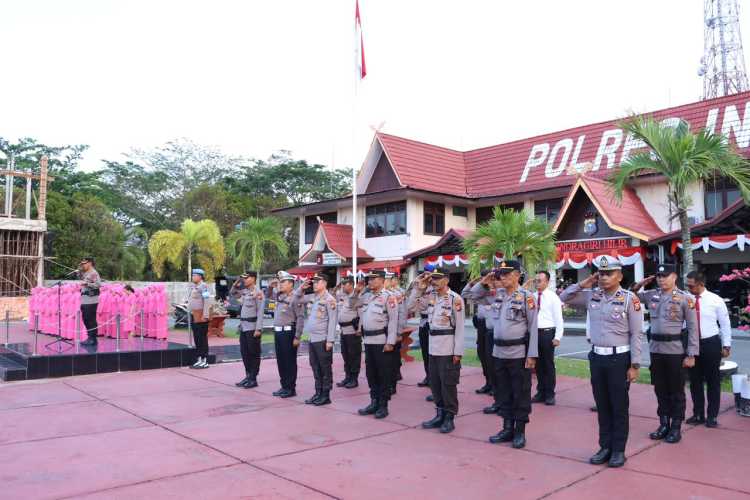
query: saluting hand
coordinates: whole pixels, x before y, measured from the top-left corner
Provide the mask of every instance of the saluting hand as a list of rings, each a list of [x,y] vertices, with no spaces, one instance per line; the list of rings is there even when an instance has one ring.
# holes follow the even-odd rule
[[[598,272],[596,272],[591,275],[579,283],[580,288],[591,288],[598,280]]]

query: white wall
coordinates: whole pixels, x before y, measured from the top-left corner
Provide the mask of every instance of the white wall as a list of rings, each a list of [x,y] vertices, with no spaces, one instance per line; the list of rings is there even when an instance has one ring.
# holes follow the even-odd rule
[[[665,181],[660,183],[639,185],[635,187],[635,191],[647,210],[661,230],[665,232],[669,232],[679,229],[679,220],[669,221],[668,185]],[[692,204],[688,211],[689,217],[695,217],[696,220],[703,221],[705,217],[704,208],[704,192],[701,183],[695,183],[688,187],[688,193],[692,200]]]

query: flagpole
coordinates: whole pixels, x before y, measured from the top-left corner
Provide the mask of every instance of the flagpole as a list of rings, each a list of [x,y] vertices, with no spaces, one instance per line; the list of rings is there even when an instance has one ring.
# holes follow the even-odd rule
[[[359,82],[361,78],[360,61],[361,53],[361,27],[360,22],[358,0],[355,0],[354,46],[354,63],[355,67],[354,92],[352,110],[352,153],[351,155],[353,160],[352,165],[352,274],[354,282],[357,283],[357,240],[358,230],[357,207],[357,166],[358,162],[356,145],[357,141],[356,127],[358,122],[358,94]]]

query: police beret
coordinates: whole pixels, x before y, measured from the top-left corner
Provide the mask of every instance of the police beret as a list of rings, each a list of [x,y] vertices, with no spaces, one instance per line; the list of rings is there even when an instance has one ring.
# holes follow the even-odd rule
[[[322,280],[327,282],[327,277],[321,274],[317,273],[316,273],[311,277],[312,281],[318,281]]]
[[[443,268],[438,268],[433,271],[432,270],[431,277],[433,279],[438,279],[447,278],[449,273]]]
[[[677,272],[676,267],[676,265],[672,264],[659,264],[656,270],[658,275],[668,275],[672,273],[676,273]]]
[[[354,283],[354,278],[351,276],[344,276],[346,277],[342,277],[340,281],[341,284]]]
[[[367,277],[370,278],[375,278],[379,277],[384,278],[386,277],[386,272],[383,270],[372,270],[368,273]]]
[[[244,279],[245,278],[252,277],[257,278],[257,273],[256,271],[248,270],[249,271],[245,271],[240,277]]]

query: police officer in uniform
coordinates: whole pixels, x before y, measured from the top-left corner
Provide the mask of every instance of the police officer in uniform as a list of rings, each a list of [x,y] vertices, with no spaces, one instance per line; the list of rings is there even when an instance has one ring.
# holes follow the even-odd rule
[[[649,434],[652,440],[664,440],[669,443],[678,443],[681,438],[681,425],[685,417],[686,400],[685,395],[685,373],[683,368],[693,368],[699,349],[699,335],[694,301],[691,296],[676,287],[677,273],[674,264],[662,264],[657,267],[657,275],[649,277],[634,285],[631,289],[648,308],[650,313],[650,326],[648,334],[650,353],[650,365],[651,377],[658,403],[657,413],[660,421],[659,429]],[[645,285],[657,280],[658,289],[639,292]]]
[[[345,378],[335,385],[349,389],[358,387],[358,378],[361,366],[362,338],[359,328],[359,314],[357,309],[351,307],[351,300],[354,293],[354,280],[352,276],[343,277],[336,289],[335,294],[338,306],[338,321],[341,332],[341,353],[344,363]]]
[[[521,267],[519,261],[509,260],[502,262],[496,271],[487,275],[471,289],[471,297],[477,302],[481,301],[491,306],[490,314],[493,318],[494,336],[493,358],[495,373],[495,390],[500,414],[503,418],[503,428],[499,433],[490,437],[490,442],[495,443],[512,441],[513,448],[522,448],[526,445],[525,428],[531,412],[531,371],[535,366],[538,353],[537,309],[533,293],[520,287]],[[498,277],[501,287],[494,297],[490,294],[490,282]]]
[[[426,387],[430,385],[429,380],[429,328],[428,315],[425,313],[419,313],[420,318],[418,336],[420,344],[420,348],[422,356],[425,375],[424,379],[416,384],[420,387]],[[434,267],[430,265],[425,265],[423,275],[432,271]]]
[[[448,274],[439,269],[428,275],[422,276],[413,287],[406,308],[428,313],[429,328],[430,378],[431,388],[436,408],[435,418],[422,423],[422,427],[426,429],[440,428],[440,433],[451,433],[455,428],[454,419],[458,412],[457,386],[460,378],[461,359],[464,352],[464,306],[462,298],[448,287]],[[426,294],[429,279],[432,283],[432,291]]]
[[[188,310],[191,315],[191,328],[193,333],[196,349],[197,361],[190,367],[194,369],[204,369],[209,367],[208,362],[208,337],[207,339],[211,301],[211,296],[208,287],[205,282],[205,274],[204,270],[198,268],[192,270],[192,283],[189,289],[188,298]]]
[[[241,354],[246,374],[244,379],[234,385],[238,387],[251,388],[258,386],[257,377],[259,372],[261,357],[261,341],[264,305],[264,293],[256,286],[257,278],[257,271],[247,271],[234,282],[228,293],[238,299],[241,305],[239,334]]]
[[[478,394],[492,394],[492,359],[491,352],[493,343],[488,344],[487,327],[486,319],[488,306],[485,304],[476,304],[475,311],[473,318],[473,323],[476,329],[477,336],[476,340],[477,352],[485,379],[485,384],[480,388],[474,391]],[[469,281],[464,288],[461,295],[465,299],[469,297],[471,288],[478,283],[480,279],[488,274],[489,270],[482,270],[479,278]]]
[[[368,285],[371,293],[362,293],[364,288],[364,282],[358,282],[352,301],[352,308],[362,307],[360,315],[365,354],[366,373],[370,392],[371,401],[369,405],[357,411],[361,415],[369,415],[374,414],[377,419],[385,418],[388,414],[388,402],[391,396],[392,378],[394,371],[390,361],[393,357],[388,354],[393,352],[397,336],[398,322],[398,303],[396,297],[391,295],[384,289],[385,271],[371,271],[368,276]]]
[[[93,257],[86,257],[80,262],[79,269],[79,274],[82,281],[80,306],[82,320],[87,331],[87,339],[80,344],[87,346],[96,346],[98,342],[97,340],[98,332],[97,313],[101,283],[101,279],[98,272],[94,267],[95,263]]]
[[[641,334],[643,315],[639,298],[634,294],[621,288],[622,275],[620,262],[616,259],[605,255],[598,259],[598,271],[579,283],[568,286],[559,297],[564,302],[572,305],[587,306],[592,349],[589,355],[592,388],[598,414],[600,450],[590,458],[590,463],[598,465],[608,462],[609,467],[621,467],[627,461],[624,454],[629,430],[629,384],[637,379],[641,356]],[[591,290],[598,280],[599,288]]]
[[[273,393],[274,396],[285,398],[296,396],[297,363],[297,350],[300,343],[304,318],[304,310],[303,305],[294,292],[295,276],[280,270],[278,275],[278,290],[275,282],[270,283],[271,295],[276,303],[274,314],[274,340],[277,365],[280,377],[281,388]]]
[[[407,313],[406,308],[406,298],[405,291],[400,286],[398,278],[395,273],[386,271],[385,288],[388,293],[395,297],[398,303],[397,339],[393,350],[389,355],[391,358],[390,363],[394,370],[391,389],[392,394],[396,394],[397,390],[397,382],[402,379],[401,370],[402,358],[401,360],[402,339],[403,334],[406,328]]]
[[[304,293],[307,286],[299,288],[295,293],[297,299],[305,305],[306,312],[303,333],[309,334],[309,360],[315,380],[315,394],[304,403],[319,406],[330,404],[330,392],[332,388],[332,373],[333,351],[337,321],[337,312],[336,299],[327,291],[327,280],[323,275],[315,274],[306,284],[311,284],[313,293],[308,295]]]

